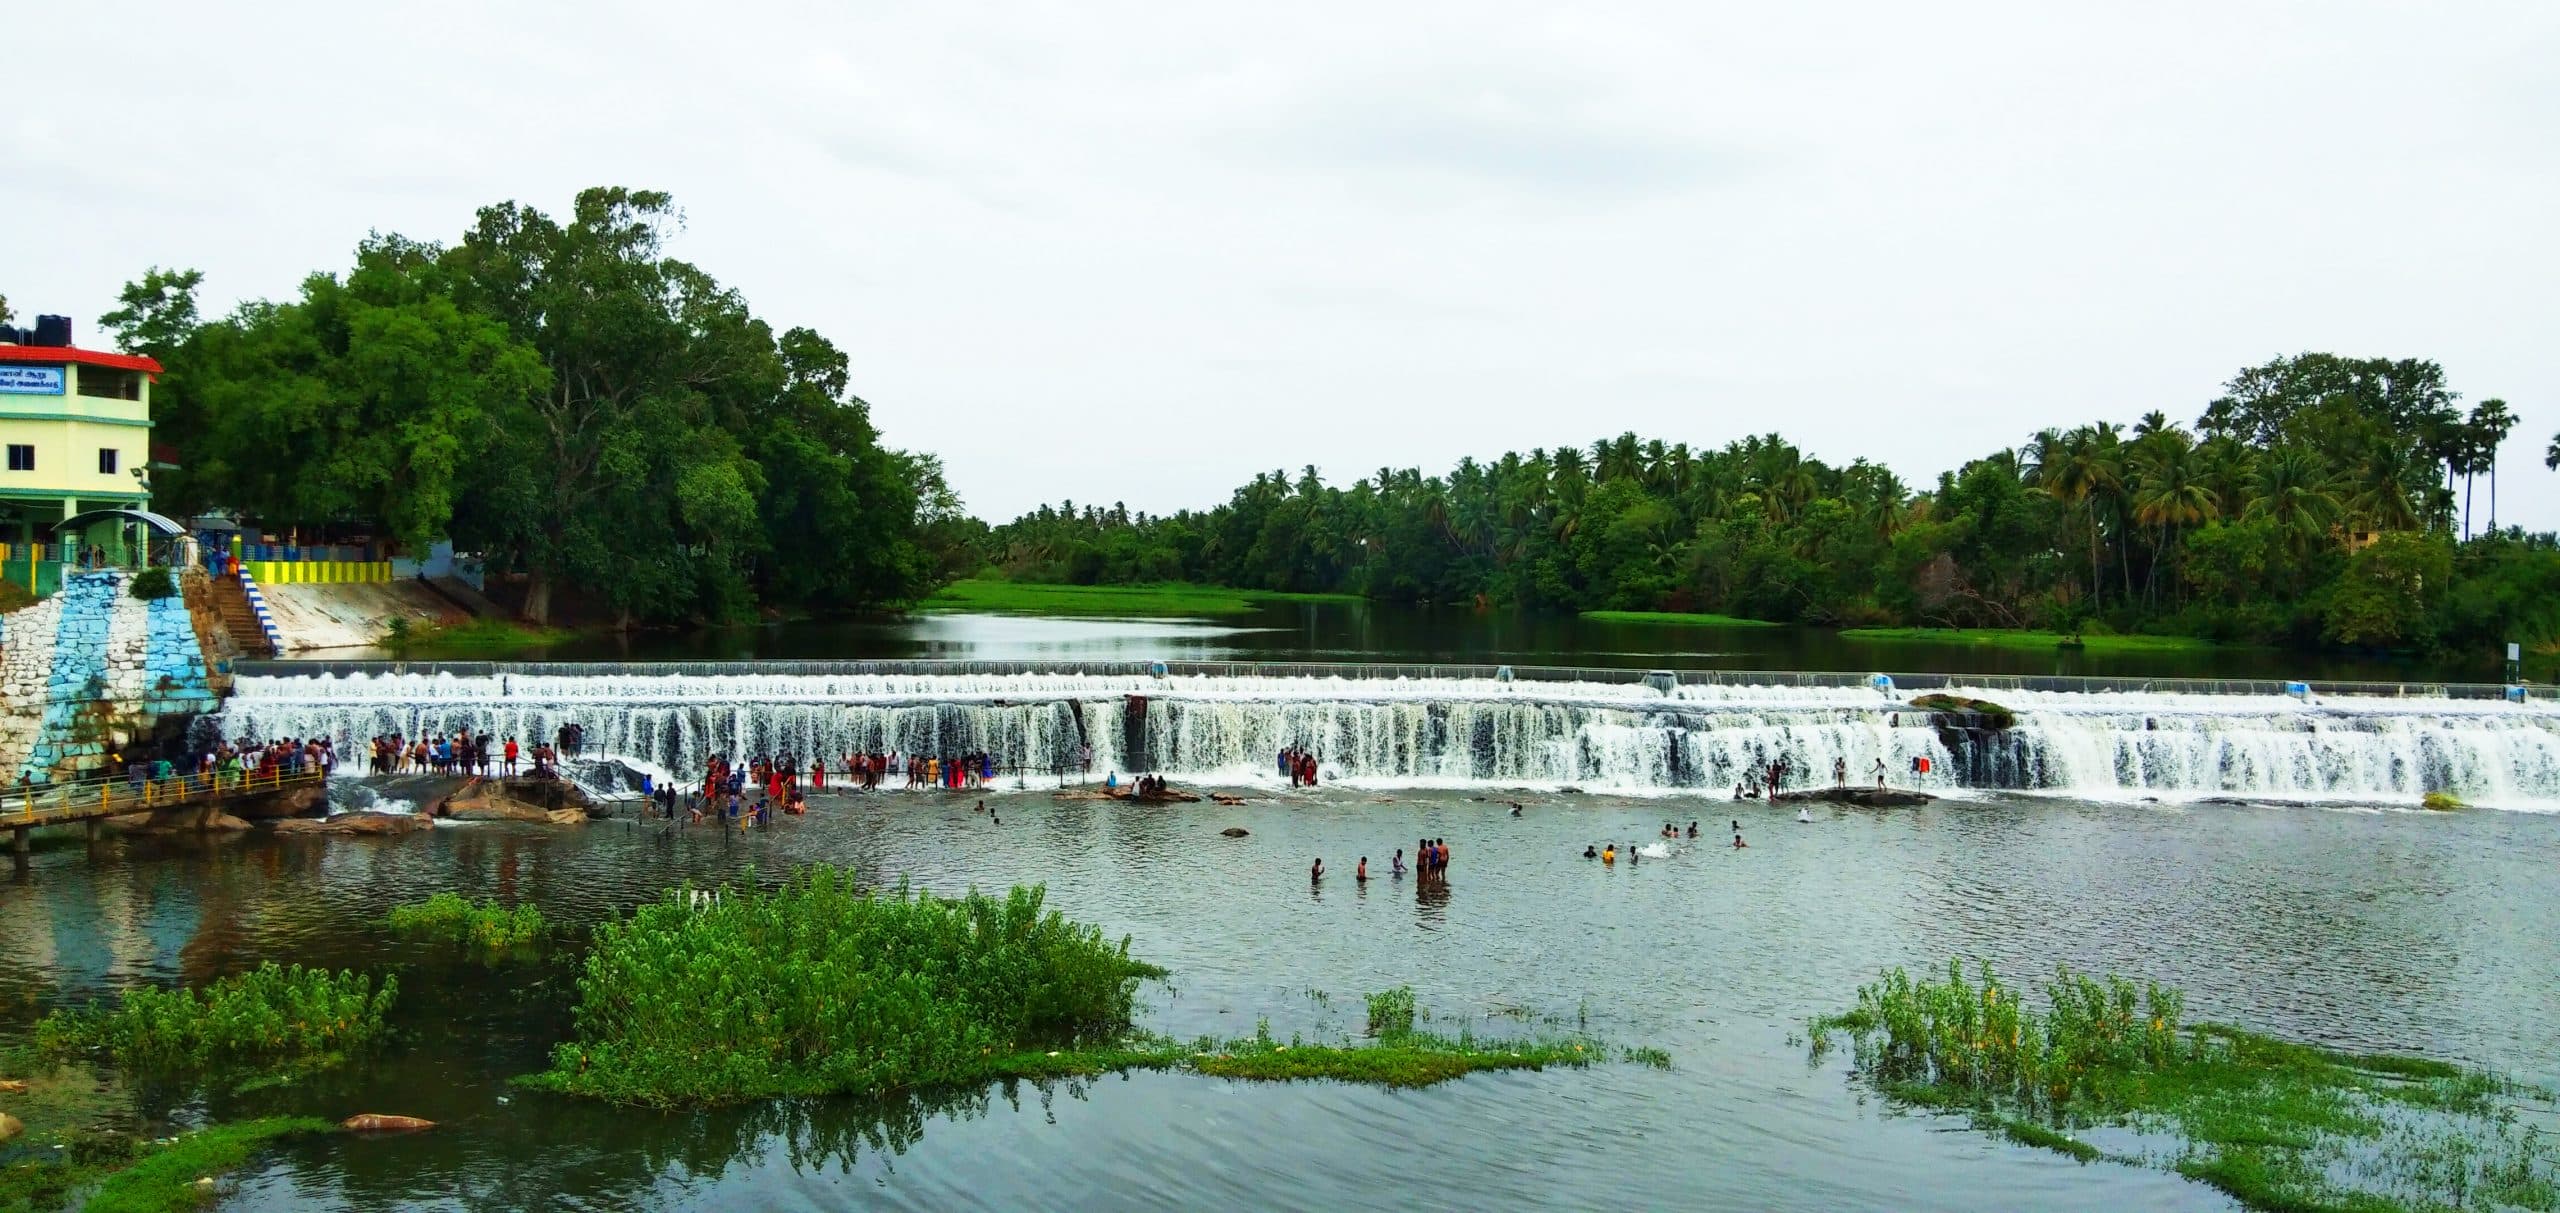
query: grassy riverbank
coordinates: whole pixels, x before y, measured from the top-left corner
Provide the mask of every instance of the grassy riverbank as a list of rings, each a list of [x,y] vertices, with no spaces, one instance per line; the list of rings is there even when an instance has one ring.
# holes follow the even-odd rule
[[[234,1171],[268,1146],[285,1138],[338,1131],[333,1124],[311,1117],[272,1117],[204,1128],[161,1143],[146,1142],[129,1134],[109,1131],[68,1131],[52,1135],[52,1159],[0,1166],[0,1209],[36,1212],[66,1208],[75,1192],[88,1191],[77,1207],[87,1213],[176,1213],[212,1205],[218,1187],[204,1182]]]
[[[1283,602],[1360,602],[1359,596],[1343,594],[1304,594],[1175,583],[1095,586],[1020,582],[986,578],[958,580],[942,588],[919,606],[926,612],[965,612],[1088,617],[1213,616],[1248,613],[1267,604]]]
[[[2553,1095],[2480,1071],[2426,1058],[2333,1051],[2220,1025],[2186,1027],[2180,990],[2064,971],[2043,988],[2043,1010],[1983,965],[1970,978],[1958,963],[1916,981],[1897,968],[1860,990],[1853,1009],[1812,1021],[1811,1046],[1817,1060],[1840,1033],[1854,1040],[1859,1078],[1902,1105],[1970,1114],[1977,1127],[2087,1162],[2102,1158],[2174,1170],[2261,1210],[2388,1210],[2478,1207],[2560,1210],[2560,1146],[2517,1120],[2520,1109],[2545,1119],[2555,1112]]]
[[[483,660],[504,658],[557,645],[580,634],[572,629],[538,626],[497,618],[476,618],[464,623],[420,628],[409,627],[406,620],[394,620],[394,627],[384,633],[377,643],[397,660]]]
[[[1845,628],[1837,634],[1844,639],[1890,643],[1910,642],[2036,650],[2056,650],[2076,644],[2082,651],[2093,654],[2202,654],[2241,646],[2227,646],[2209,639],[2179,636],[2108,634],[2085,634],[2075,638],[2059,632],[2024,629],[1952,629],[1905,627]]]
[[[1788,625],[1766,621],[1709,613],[1700,613],[1610,610],[1581,611],[1580,618],[1601,622],[1716,628],[1774,628]]]

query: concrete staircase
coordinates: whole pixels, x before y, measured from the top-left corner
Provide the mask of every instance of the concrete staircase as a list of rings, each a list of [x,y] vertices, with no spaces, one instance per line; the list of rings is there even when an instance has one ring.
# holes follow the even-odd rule
[[[228,635],[237,651],[246,657],[268,658],[276,655],[247,598],[241,583],[236,577],[214,577],[211,582],[212,599],[224,633]]]

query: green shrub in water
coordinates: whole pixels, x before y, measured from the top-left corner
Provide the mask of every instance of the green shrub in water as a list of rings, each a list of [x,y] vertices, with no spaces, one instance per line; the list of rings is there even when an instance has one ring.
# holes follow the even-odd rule
[[[598,929],[577,988],[576,1039],[556,1048],[551,1069],[527,1081],[550,1090],[650,1105],[709,1104],[787,1095],[872,1092],[972,1082],[995,1076],[995,1057],[1025,1050],[1114,1042],[1128,1032],[1137,983],[1164,972],[1128,956],[1126,940],[1110,944],[1096,929],[1043,910],[1044,890],[1017,888],[1001,900],[975,893],[953,901],[905,892],[878,897],[858,890],[850,874],[814,867],[777,889],[727,888],[716,902],[696,907],[679,892]]]
[[[495,952],[533,944],[543,939],[548,924],[538,906],[526,902],[509,911],[493,901],[475,904],[451,892],[442,892],[420,903],[395,906],[386,919],[391,930],[406,935],[444,940]]]
[[[1412,988],[1408,985],[1367,995],[1367,1022],[1369,1035],[1383,1039],[1412,1033],[1416,1012],[1416,1001]]]
[[[2560,1152],[2534,1129],[2516,1127],[2518,1104],[2554,1105],[2553,1095],[2438,1060],[2326,1050],[2219,1025],[2183,1026],[2184,997],[2177,989],[2063,970],[2045,989],[2041,1012],[1983,964],[1971,978],[1953,961],[1942,978],[1913,979],[1898,968],[1859,990],[1855,1008],[1812,1021],[1811,1046],[1818,1059],[1839,1033],[1852,1037],[1862,1078],[1909,1105],[1970,1112],[1978,1126],[2089,1162],[2103,1152],[2063,1130],[2088,1125],[2128,1126],[2174,1136],[2170,1150],[2129,1155],[2121,1161],[2166,1166],[2261,1209],[2560,1208]]]
[[[57,1052],[100,1048],[129,1063],[170,1066],[206,1064],[236,1058],[325,1053],[357,1047],[379,1036],[397,987],[396,978],[384,977],[378,987],[368,975],[265,963],[250,972],[222,978],[196,990],[140,988],[123,992],[114,1006],[94,1001],[86,1009],[54,1011],[36,1024],[36,1041],[41,1048]]]

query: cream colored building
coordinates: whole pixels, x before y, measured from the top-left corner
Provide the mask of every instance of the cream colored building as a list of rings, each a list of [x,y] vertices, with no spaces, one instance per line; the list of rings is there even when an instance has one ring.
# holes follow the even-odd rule
[[[0,540],[9,546],[9,564],[23,565],[31,544],[79,541],[77,536],[52,536],[46,528],[84,511],[112,507],[146,508],[149,502],[150,396],[160,365],[149,357],[50,345],[0,343]]]

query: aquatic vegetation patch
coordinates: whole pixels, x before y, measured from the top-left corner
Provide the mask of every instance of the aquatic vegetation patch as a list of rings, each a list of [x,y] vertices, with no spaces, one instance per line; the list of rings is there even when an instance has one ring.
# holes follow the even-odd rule
[[[2434,811],[2450,811],[2459,810],[2466,807],[2460,799],[2449,792],[2441,791],[2429,791],[2423,795],[2421,803],[2423,808]]]
[[[1137,982],[1164,972],[1129,956],[1126,939],[1111,944],[1096,929],[1043,910],[1044,890],[1018,887],[1001,899],[973,892],[959,899],[861,892],[850,874],[815,866],[776,889],[725,887],[717,900],[697,907],[680,891],[598,928],[578,984],[575,1040],[557,1047],[550,1069],[525,1081],[554,1091],[648,1105],[714,1104],[789,1095],[868,1093],[970,1082],[989,1077],[992,1057],[1033,1049],[1113,1042],[1128,1031]]]
[[[1178,1041],[1137,1030],[1131,1019],[1138,983],[1167,975],[1093,929],[1045,909],[1042,888],[945,900],[903,890],[882,896],[860,891],[849,874],[815,866],[769,892],[732,886],[700,905],[683,889],[599,928],[578,984],[575,1039],[556,1047],[549,1070],[518,1080],[537,1089],[650,1106],[714,1105],[789,1096],[873,1095],[968,1086],[999,1079],[1052,1079],[1149,1069],[1272,1081],[1327,1079],[1400,1087],[1426,1086],[1480,1070],[1581,1066],[1612,1057],[1604,1044],[1583,1038],[1478,1039],[1465,1027],[1453,1036],[1415,1031],[1418,1010],[1409,987],[1369,995],[1367,1039],[1317,1042],[1274,1039],[1266,1020],[1250,1039]],[[1667,1066],[1668,1056],[1650,1050],[1635,1061]]]
[[[441,940],[491,952],[530,946],[542,940],[548,930],[545,918],[538,906],[526,901],[510,911],[494,901],[473,903],[452,892],[440,892],[421,902],[396,906],[388,913],[387,924],[394,932],[409,936]]]
[[[95,1000],[85,1008],[57,1010],[38,1022],[34,1036],[38,1047],[51,1054],[102,1049],[123,1064],[160,1067],[204,1065],[241,1059],[328,1055],[359,1047],[379,1037],[398,986],[395,977],[374,978],[368,975],[267,962],[248,972],[222,978],[198,989],[161,990],[145,987],[122,992],[113,1005]]]
[[[1410,985],[1405,985],[1391,990],[1369,994],[1367,998],[1367,1030],[1373,1036],[1383,1037],[1411,1033],[1416,1011],[1416,1000]]]
[[[1406,1026],[1381,1030],[1374,1010],[1366,1039],[1311,1042],[1295,1036],[1284,1043],[1273,1036],[1266,1020],[1252,1037],[1224,1040],[1206,1036],[1187,1042],[1137,1032],[1105,1046],[1020,1053],[994,1059],[992,1073],[998,1077],[1040,1079],[1097,1075],[1135,1070],[1171,1070],[1254,1082],[1335,1081],[1396,1088],[1422,1088],[1482,1071],[1584,1067],[1611,1059],[1611,1052],[1603,1042],[1580,1037],[1477,1037],[1467,1027],[1452,1035],[1412,1030],[1414,1011],[1409,987],[1368,995],[1373,1010],[1383,1005]],[[1669,1055],[1658,1049],[1627,1049],[1620,1060],[1668,1069]]]
[[[2184,995],[2174,988],[2061,970],[2042,990],[2042,1010],[1983,964],[1970,976],[1954,961],[1941,977],[1914,979],[1897,967],[1860,989],[1854,1008],[1812,1020],[1808,1043],[1817,1062],[1842,1034],[1853,1041],[1860,1077],[1899,1103],[1970,1114],[1978,1127],[2086,1161],[2104,1157],[2173,1169],[2260,1209],[2560,1208],[2560,1148],[2517,1114],[2554,1109],[2553,1094],[2440,1060],[2324,1049],[2222,1025],[2183,1025]],[[2072,1131],[2100,1126],[2130,1129],[2141,1145],[2126,1153],[2101,1150]]]

